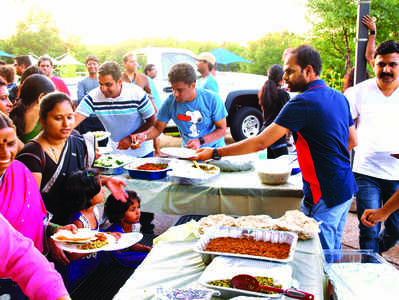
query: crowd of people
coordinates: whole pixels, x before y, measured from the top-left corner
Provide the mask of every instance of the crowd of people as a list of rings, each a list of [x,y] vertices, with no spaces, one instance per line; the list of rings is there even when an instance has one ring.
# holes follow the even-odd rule
[[[117,62],[99,63],[97,56],[89,55],[86,60],[88,76],[78,83],[77,103],[72,102],[68,89],[62,79],[52,75],[53,63],[49,57],[40,57],[37,66],[32,66],[28,56],[17,56],[13,66],[0,66],[0,237],[3,245],[0,249],[4,262],[0,267],[0,295],[6,293],[17,299],[24,299],[25,295],[33,299],[69,299],[68,292],[80,282],[87,272],[92,272],[101,263],[115,262],[137,268],[151,249],[138,244],[122,251],[95,255],[70,254],[61,250],[50,236],[60,229],[75,231],[79,228],[102,229],[113,232],[117,239],[120,234],[135,231],[153,233],[153,214],[140,211],[140,196],[133,191],[125,191],[125,181],[99,174],[92,167],[97,154],[93,136],[83,134],[89,131],[109,131],[112,151],[143,158],[160,155],[158,139],[171,119],[175,122],[182,138],[182,146],[196,150],[195,160],[219,159],[224,156],[246,154],[267,148],[268,158],[272,159],[288,153],[286,136],[292,134],[296,144],[299,164],[302,172],[304,197],[301,206],[303,212],[320,222],[320,241],[324,249],[340,249],[343,230],[352,199],[356,195],[360,232],[360,247],[381,253],[393,247],[399,239],[399,162],[395,157],[399,148],[392,147],[397,121],[399,74],[399,44],[390,39],[375,47],[376,26],[368,15],[362,20],[371,33],[366,54],[376,76],[359,84],[346,86],[345,95],[331,88],[321,79],[322,61],[317,50],[308,45],[286,50],[283,55],[284,67],[275,64],[267,70],[268,79],[259,91],[258,97],[264,120],[263,131],[257,136],[226,146],[225,142],[227,110],[218,94],[219,88],[214,72],[216,60],[212,53],[204,52],[197,57],[197,71],[202,75],[198,80],[194,67],[186,63],[175,64],[167,74],[173,91],[162,103],[153,80],[157,73],[156,66],[149,63],[140,74],[135,54],[128,53],[122,57],[124,73]],[[99,216],[98,205],[104,203],[104,216]],[[105,202],[104,187],[109,189],[110,195]],[[291,99],[286,90],[299,93]],[[101,228],[104,219],[108,220],[108,228]],[[350,154],[355,147],[353,167]],[[15,75],[20,76],[19,84],[15,84]],[[378,221],[385,221],[383,232]]]

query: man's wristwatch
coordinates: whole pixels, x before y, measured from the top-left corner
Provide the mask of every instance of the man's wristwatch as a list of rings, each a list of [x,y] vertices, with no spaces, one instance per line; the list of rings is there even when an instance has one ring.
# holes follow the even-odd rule
[[[221,158],[221,157],[218,152],[217,148],[213,148],[212,155],[212,159],[216,160],[220,160]]]
[[[205,141],[203,137],[199,137],[199,139],[200,145],[206,144],[205,143]]]
[[[376,31],[374,30],[370,30],[369,34],[371,35],[375,35],[376,33]]]

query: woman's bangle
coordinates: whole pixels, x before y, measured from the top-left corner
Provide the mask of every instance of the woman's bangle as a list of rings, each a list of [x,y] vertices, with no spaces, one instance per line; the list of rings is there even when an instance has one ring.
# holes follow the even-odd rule
[[[47,227],[47,236],[49,236],[53,235],[58,228],[62,227],[62,226],[49,222],[48,226]]]

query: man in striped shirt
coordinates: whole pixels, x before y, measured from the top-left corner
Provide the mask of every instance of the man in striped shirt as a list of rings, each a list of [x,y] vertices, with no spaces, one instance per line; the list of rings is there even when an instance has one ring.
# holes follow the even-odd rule
[[[137,157],[146,157],[153,156],[153,148],[152,141],[148,141],[142,144],[136,150],[132,143],[131,134],[144,131],[152,126],[155,121],[155,110],[150,100],[144,90],[137,86],[127,83],[123,83],[121,78],[122,74],[119,64],[115,62],[105,62],[100,67],[98,73],[99,87],[92,90],[83,98],[76,110],[75,115],[75,127],[92,113],[96,114],[99,119],[103,124],[106,130],[111,133],[111,143],[114,150],[124,150],[120,153],[131,155]]]

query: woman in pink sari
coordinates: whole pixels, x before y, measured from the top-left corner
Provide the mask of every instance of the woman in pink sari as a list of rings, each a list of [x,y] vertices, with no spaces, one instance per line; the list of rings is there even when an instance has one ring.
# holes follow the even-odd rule
[[[0,112],[0,212],[11,225],[24,236],[32,240],[36,248],[41,252],[43,251],[43,232],[44,228],[43,223],[46,215],[46,211],[35,179],[30,171],[21,162],[14,160],[17,153],[18,146],[15,128],[11,120],[4,114]],[[60,283],[56,280],[50,280],[54,283],[48,285],[48,297],[45,299],[56,299],[63,295],[68,295],[61,278],[59,276]],[[38,276],[40,277],[35,277],[36,282],[31,282],[29,285],[41,287],[47,278]],[[10,288],[9,280],[0,279],[0,295],[4,293],[4,288]],[[12,242],[10,239],[10,243],[0,246],[3,249],[11,246]],[[25,268],[34,267],[28,264]],[[7,270],[1,273],[6,274]]]

